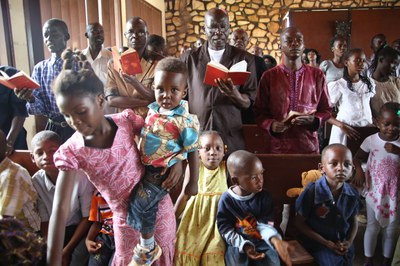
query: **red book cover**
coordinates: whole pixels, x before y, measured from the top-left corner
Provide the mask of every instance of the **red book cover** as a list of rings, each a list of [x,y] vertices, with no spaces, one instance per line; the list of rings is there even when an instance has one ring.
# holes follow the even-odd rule
[[[215,79],[220,78],[223,80],[231,79],[234,85],[243,85],[247,80],[250,75],[250,72],[246,71],[247,67],[247,63],[243,60],[235,64],[229,69],[217,62],[212,61],[207,64],[204,81],[205,84],[213,86],[218,86],[215,81]]]
[[[119,54],[118,50],[116,47],[112,47],[112,52],[114,65],[114,69],[117,71],[121,70],[125,73],[129,75],[134,75],[142,73],[142,69],[140,63],[140,59],[138,54],[136,50],[130,48],[121,54]]]
[[[0,77],[0,84],[1,84],[11,89],[17,88],[20,89],[24,88],[35,89],[40,87],[41,86],[24,72],[22,70],[10,77],[4,72],[0,71],[1,76]]]

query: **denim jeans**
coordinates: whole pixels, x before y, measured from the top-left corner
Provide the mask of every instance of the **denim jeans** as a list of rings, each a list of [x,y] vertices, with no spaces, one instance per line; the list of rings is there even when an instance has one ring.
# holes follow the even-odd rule
[[[280,260],[278,255],[276,251],[272,248],[264,241],[260,241],[255,244],[257,252],[261,252],[265,253],[265,258],[261,260],[250,260],[246,253],[239,253],[239,248],[228,245],[225,255],[225,262],[226,266],[248,266],[252,265],[257,266],[280,266]]]
[[[145,176],[143,178],[136,186],[131,193],[128,210],[127,220],[127,224],[144,234],[155,232],[154,230],[159,201],[168,193],[167,190],[161,187],[162,182],[169,176],[169,169],[164,175],[160,175],[164,168],[157,168],[150,166],[146,166]]]

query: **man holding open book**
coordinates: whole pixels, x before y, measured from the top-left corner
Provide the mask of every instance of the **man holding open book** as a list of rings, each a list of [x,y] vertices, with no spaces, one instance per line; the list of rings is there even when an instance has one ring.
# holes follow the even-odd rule
[[[125,36],[128,42],[129,49],[120,55],[116,52],[119,48],[113,47],[113,61],[108,62],[108,76],[105,96],[110,106],[115,107],[120,111],[128,108],[132,109],[135,113],[145,118],[148,110],[147,106],[156,99],[154,97],[154,92],[151,88],[154,78],[154,71],[157,61],[147,61],[144,57],[147,42],[149,34],[146,22],[139,17],[133,17],[127,21],[126,26]],[[129,58],[125,62],[124,58]]]
[[[283,30],[280,38],[283,63],[265,72],[260,81],[254,108],[256,116],[257,124],[267,132],[268,136],[268,143],[267,148],[270,153],[284,153],[288,154],[293,153],[303,154],[319,152],[319,145],[317,133],[317,129],[331,116],[331,112],[324,73],[319,69],[311,67],[302,63],[301,58],[304,48],[304,43],[303,34],[296,28],[290,27]]]
[[[205,22],[204,31],[207,37],[207,41],[200,48],[188,51],[180,57],[186,63],[189,72],[188,83],[189,88],[188,93],[189,110],[192,114],[196,114],[199,119],[201,130],[215,130],[220,132],[221,136],[228,147],[228,154],[236,150],[245,148],[242,132],[241,110],[248,108],[254,99],[257,85],[255,72],[254,57],[250,54],[228,44],[228,37],[230,29],[228,13],[225,10],[214,8],[205,13]],[[219,78],[212,80],[215,82],[208,82],[206,71],[207,66],[211,61],[216,62],[229,69],[235,64],[244,65],[246,69],[240,73],[250,72],[250,75],[236,86],[233,84],[232,79]]]

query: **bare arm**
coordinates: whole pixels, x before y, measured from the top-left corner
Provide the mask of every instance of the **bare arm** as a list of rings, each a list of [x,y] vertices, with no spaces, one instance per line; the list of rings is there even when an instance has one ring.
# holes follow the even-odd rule
[[[25,117],[21,116],[14,116],[12,120],[11,127],[9,132],[7,136],[7,147],[6,154],[9,155],[13,152],[14,148],[14,144],[16,139],[21,131],[23,127],[23,125],[25,121]]]
[[[83,217],[79,223],[72,236],[70,240],[67,244],[63,249],[63,258],[68,260],[66,261],[70,261],[70,257],[75,248],[78,244],[83,238],[86,238],[88,232],[91,225],[91,221],[88,221],[88,217]]]
[[[238,108],[245,109],[249,108],[251,103],[249,96],[247,94],[241,93],[240,92],[233,84],[231,79],[226,80],[228,81],[224,81],[218,77],[217,82],[218,86],[221,92],[230,98],[234,105],[236,105]]]
[[[354,157],[353,162],[353,163],[355,167],[355,172],[356,170],[354,181],[353,179],[353,184],[358,187],[361,187],[365,181],[365,175],[363,171],[361,166],[362,164],[362,162],[366,162],[368,158],[369,154],[361,149],[359,149]]]
[[[199,167],[199,155],[197,150],[194,151],[189,153],[188,156],[188,161],[190,173],[190,178],[187,185],[184,190],[186,195],[190,196],[195,195],[197,194],[198,190]]]
[[[62,257],[63,244],[65,233],[66,222],[68,215],[68,211],[70,207],[71,196],[74,183],[74,178],[76,175],[77,170],[73,170],[69,171],[60,171],[57,182],[53,204],[52,213],[49,224],[48,244],[47,255],[47,265],[61,265]]]
[[[132,84],[139,93],[147,100],[151,102],[155,101],[155,98],[154,91],[150,88],[145,87],[137,78],[136,76],[127,75],[127,74],[121,72],[120,75],[122,75],[122,76],[126,82]]]
[[[348,136],[351,140],[352,139],[356,140],[360,138],[360,135],[358,131],[357,131],[346,123],[340,121],[333,117],[332,117],[327,120],[328,124],[329,123],[336,126],[342,130],[344,134]]]
[[[92,224],[87,235],[85,243],[89,253],[97,253],[100,248],[101,248],[101,244],[99,243],[96,243],[96,238],[99,233],[101,229],[102,224],[99,222],[96,221],[92,223]]]
[[[118,90],[115,88],[109,89],[106,95],[106,98],[110,106],[122,109],[144,107],[150,104],[152,101],[145,99],[140,99],[135,97],[129,96],[120,96]]]
[[[174,208],[176,219],[180,219],[179,218],[183,212],[186,207],[187,202],[190,198],[190,196],[185,194],[185,189],[189,181],[190,177],[189,168],[186,168],[185,175],[181,191],[174,206]]]

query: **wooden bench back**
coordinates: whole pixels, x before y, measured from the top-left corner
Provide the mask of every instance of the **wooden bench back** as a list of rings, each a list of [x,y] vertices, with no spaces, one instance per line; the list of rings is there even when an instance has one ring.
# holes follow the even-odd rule
[[[320,161],[320,154],[257,154],[257,156],[261,161],[265,169],[264,176],[264,188],[272,195],[275,204],[294,203],[295,199],[286,196],[286,192],[289,188],[298,187],[302,187],[301,178],[301,174],[306,171],[314,169],[318,169],[318,165]]]
[[[31,161],[33,160],[31,158],[30,151],[28,150],[15,150],[11,156],[8,157],[14,162],[19,164],[25,168],[29,173],[32,176],[39,170],[35,163]]]

